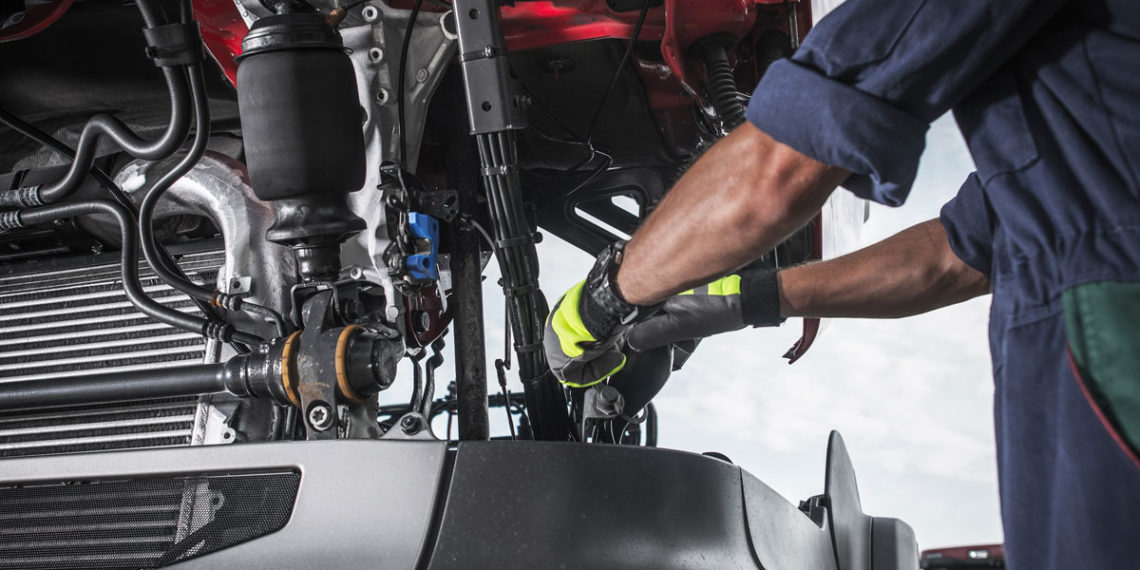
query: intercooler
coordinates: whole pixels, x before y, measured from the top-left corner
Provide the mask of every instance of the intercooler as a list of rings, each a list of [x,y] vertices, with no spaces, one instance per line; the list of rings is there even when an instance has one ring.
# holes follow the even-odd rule
[[[27,265],[0,275],[0,391],[7,383],[178,365],[204,361],[208,346],[202,337],[149,319],[131,306],[122,290],[117,253],[87,263],[59,265],[51,261]],[[201,442],[209,408],[193,397],[62,408],[50,408],[0,413],[0,457],[6,457],[105,450],[180,446]],[[190,278],[201,283],[212,283],[225,259],[221,250],[184,254],[178,261]],[[162,304],[187,312],[198,311],[188,297],[160,282],[143,262],[139,270],[145,291]]]

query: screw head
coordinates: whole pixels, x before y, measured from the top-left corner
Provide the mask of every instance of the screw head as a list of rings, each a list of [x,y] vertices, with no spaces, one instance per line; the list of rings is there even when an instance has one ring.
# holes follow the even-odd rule
[[[422,83],[426,82],[429,76],[429,73],[427,69],[419,69],[416,74],[416,80],[418,83]]]
[[[413,435],[420,431],[420,421],[418,417],[409,415],[403,417],[400,421],[401,430],[407,435]]]
[[[334,417],[330,406],[322,402],[312,404],[308,413],[308,419],[310,426],[319,431],[324,431],[332,426]]]
[[[379,10],[375,6],[371,5],[366,5],[362,10],[362,15],[365,21],[369,23],[375,22],[380,16]]]

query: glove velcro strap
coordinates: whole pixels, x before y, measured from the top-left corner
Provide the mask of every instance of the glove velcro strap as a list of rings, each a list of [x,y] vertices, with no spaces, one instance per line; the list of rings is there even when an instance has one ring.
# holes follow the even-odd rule
[[[781,324],[785,319],[781,317],[780,310],[779,282],[777,269],[764,269],[758,271],[742,274],[740,284],[741,309],[744,324],[754,326],[775,326]]]
[[[583,291],[579,305],[580,317],[587,330],[600,341],[610,336],[618,327],[621,323],[621,317],[615,308],[602,305],[590,291]]]

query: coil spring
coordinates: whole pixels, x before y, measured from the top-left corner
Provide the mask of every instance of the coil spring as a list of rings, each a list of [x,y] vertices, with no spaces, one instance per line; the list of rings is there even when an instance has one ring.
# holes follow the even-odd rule
[[[731,65],[724,49],[718,47],[706,49],[705,59],[710,100],[726,131],[730,131],[744,122],[745,118],[745,110],[744,106],[737,96],[737,89]]]

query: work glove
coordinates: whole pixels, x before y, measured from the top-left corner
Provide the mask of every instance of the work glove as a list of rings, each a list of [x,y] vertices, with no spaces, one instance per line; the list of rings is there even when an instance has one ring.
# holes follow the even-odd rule
[[[706,285],[668,298],[656,313],[633,325],[627,334],[626,342],[629,348],[641,352],[686,341],[702,339],[716,334],[738,330],[748,326],[776,326],[781,324],[777,270],[770,268],[755,268],[721,278]]]
[[[621,370],[627,359],[621,352],[623,336],[634,322],[655,310],[657,306],[647,307],[627,303],[617,293],[614,280],[624,247],[623,241],[602,250],[586,280],[570,288],[556,303],[547,320],[544,339],[544,348],[551,371],[559,381],[571,387],[582,388],[597,384]]]

